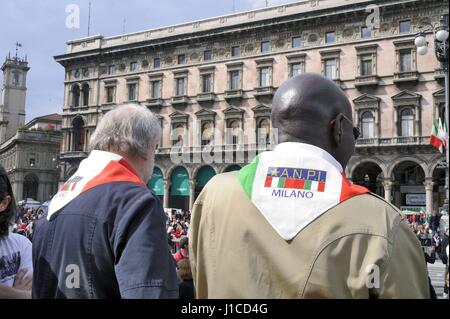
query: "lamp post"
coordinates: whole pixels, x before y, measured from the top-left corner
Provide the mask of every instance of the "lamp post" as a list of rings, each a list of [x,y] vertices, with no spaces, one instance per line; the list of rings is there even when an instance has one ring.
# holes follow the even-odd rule
[[[442,16],[441,20],[441,24],[437,26],[433,25],[417,34],[415,38],[415,45],[416,45],[418,54],[422,55],[426,55],[428,51],[428,41],[427,43],[425,32],[432,31],[434,35],[434,46],[436,58],[440,62],[444,72],[445,82],[445,105],[444,122],[447,129],[446,136],[445,136],[447,143],[445,150],[446,154],[445,161],[445,174],[446,172],[445,183],[446,197],[443,208],[444,208],[448,214],[449,208],[449,149],[448,144],[449,140],[448,133],[449,123],[448,119],[449,113],[449,91],[448,93],[449,77],[449,37],[448,20],[446,24]]]

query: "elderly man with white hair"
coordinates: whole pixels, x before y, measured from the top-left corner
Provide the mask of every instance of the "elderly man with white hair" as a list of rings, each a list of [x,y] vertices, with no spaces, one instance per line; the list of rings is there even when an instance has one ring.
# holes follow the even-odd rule
[[[36,227],[33,240],[33,262],[35,271],[33,281],[33,298],[178,298],[178,284],[175,264],[169,250],[165,229],[166,217],[159,199],[146,187],[146,183],[150,178],[153,170],[155,150],[161,134],[160,124],[155,115],[144,107],[136,104],[127,104],[118,107],[106,114],[98,124],[97,128],[90,141],[91,154],[81,162],[77,171],[65,183],[51,201],[47,215],[39,221]]]

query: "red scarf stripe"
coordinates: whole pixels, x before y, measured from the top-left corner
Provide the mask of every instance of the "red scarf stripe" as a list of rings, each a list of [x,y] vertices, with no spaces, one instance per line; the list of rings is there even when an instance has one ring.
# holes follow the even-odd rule
[[[370,192],[368,189],[362,186],[354,184],[347,179],[344,172],[341,173],[342,177],[342,186],[341,190],[340,201],[338,202],[342,202],[352,197]]]
[[[135,170],[122,158],[119,162],[111,161],[103,170],[103,171],[86,184],[81,193],[82,193],[92,188],[105,184],[115,182],[130,182],[145,187],[146,185],[137,174]]]

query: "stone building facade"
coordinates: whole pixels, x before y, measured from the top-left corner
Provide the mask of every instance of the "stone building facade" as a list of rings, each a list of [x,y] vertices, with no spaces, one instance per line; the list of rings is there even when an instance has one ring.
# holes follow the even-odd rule
[[[312,0],[235,14],[156,29],[106,38],[100,35],[68,42],[68,53],[54,57],[65,69],[65,97],[63,109],[63,138],[61,158],[64,162],[65,179],[75,171],[80,161],[87,156],[89,138],[103,114],[121,103],[138,103],[154,111],[160,118],[163,132],[158,151],[154,176],[148,185],[163,199],[165,207],[189,208],[204,185],[214,174],[239,169],[259,152],[271,148],[273,144],[269,118],[273,94],[283,81],[301,72],[317,72],[329,77],[348,95],[354,107],[353,120],[363,133],[345,173],[354,181],[364,185],[401,207],[411,210],[425,209],[432,214],[442,205],[444,198],[444,169],[439,167],[444,157],[428,144],[433,121],[443,114],[444,97],[443,72],[433,55],[418,56],[414,44],[414,35],[425,25],[438,23],[443,15],[448,21],[448,4],[442,0],[357,1],[335,0]],[[432,33],[427,33],[428,40],[432,43]]]
[[[59,170],[58,159],[62,137],[61,130],[61,115],[53,114],[36,118],[25,125],[25,111],[27,84],[26,80],[29,67],[26,59],[8,56],[2,66],[3,76],[3,82],[0,103],[0,165],[4,167],[8,174],[16,200],[20,201],[29,198],[40,201],[48,200],[57,190],[59,178]]]
[[[8,174],[16,200],[19,201],[29,199],[33,199],[42,202],[50,199],[57,191],[59,179],[59,164],[58,159],[62,137],[61,130],[61,115],[56,114],[53,114],[33,119],[23,127],[19,127],[15,135],[0,145],[0,164],[4,167]]]

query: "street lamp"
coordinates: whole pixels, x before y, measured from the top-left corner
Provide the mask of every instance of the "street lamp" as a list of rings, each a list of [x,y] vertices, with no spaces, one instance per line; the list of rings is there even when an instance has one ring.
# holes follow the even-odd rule
[[[449,80],[449,73],[448,75],[449,67],[449,35],[448,22],[444,24],[444,20],[442,16],[441,21],[441,25],[437,26],[430,24],[430,28],[423,30],[416,35],[415,40],[415,45],[417,48],[418,55],[426,55],[428,51],[428,44],[425,32],[432,31],[434,35],[434,46],[436,58],[441,64],[444,73],[445,81],[445,107],[444,122],[447,129],[446,138],[447,143],[446,148],[446,158],[445,162],[446,176],[445,181],[446,199],[443,207],[448,213],[449,209],[449,149],[448,145],[449,141],[448,132],[449,125],[448,121],[449,111],[449,94],[448,90]]]

